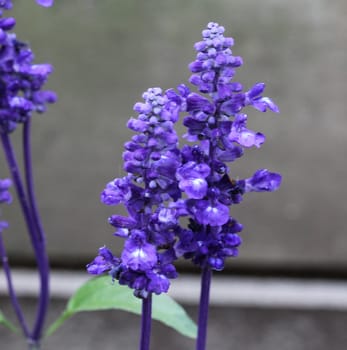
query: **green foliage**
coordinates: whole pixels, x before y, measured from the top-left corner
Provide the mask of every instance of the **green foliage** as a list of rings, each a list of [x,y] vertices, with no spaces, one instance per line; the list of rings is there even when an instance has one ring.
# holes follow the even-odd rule
[[[69,300],[65,310],[57,320],[51,325],[46,333],[47,336],[56,331],[63,323],[66,320],[78,312],[87,311],[109,310],[113,309],[126,311],[137,314],[141,314],[142,303],[141,300],[133,296],[132,290],[126,286],[120,286],[118,283],[112,284],[109,276],[101,276],[87,281]],[[153,295],[152,318],[161,322],[174,329],[184,335],[191,338],[196,338],[197,328],[195,324],[180,305],[167,295]]]
[[[0,309],[0,325],[2,325],[6,327],[12,331],[16,333],[18,333],[18,329],[9,321],[5,318],[4,314],[3,314]]]

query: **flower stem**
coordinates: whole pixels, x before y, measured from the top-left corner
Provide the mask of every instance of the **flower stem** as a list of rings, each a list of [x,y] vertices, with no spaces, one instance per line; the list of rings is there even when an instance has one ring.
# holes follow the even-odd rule
[[[30,206],[27,199],[20,172],[13,147],[9,135],[4,131],[1,135],[1,139],[7,162],[10,170],[17,194],[28,231],[36,260],[40,276],[41,290],[39,306],[36,319],[35,327],[32,335],[29,340],[29,341],[37,347],[41,335],[45,313],[47,309],[48,281],[48,274],[46,254],[44,250],[44,246],[36,229],[36,225],[34,221]]]
[[[9,168],[15,187],[20,204],[25,221],[31,240],[35,253],[38,251],[37,238],[37,234],[33,222],[31,214],[30,209],[22,182],[20,172],[11,141],[7,133],[1,133],[1,139],[4,151]]]
[[[209,307],[209,300],[210,288],[212,272],[209,267],[205,267],[202,271],[201,282],[201,290],[199,308],[198,332],[198,334],[196,346],[196,350],[205,350],[206,346],[207,330],[208,315]]]
[[[139,350],[149,350],[150,346],[151,327],[151,323],[152,317],[151,318],[152,308],[152,295],[153,294],[149,293],[148,297],[142,300],[142,311],[141,330],[141,334],[140,345]]]
[[[23,132],[23,145],[24,167],[25,179],[30,209],[37,234],[38,234],[38,243],[41,263],[40,274],[40,289],[39,306],[35,326],[33,332],[33,339],[38,340],[40,339],[49,303],[49,299],[50,295],[49,290],[49,262],[46,250],[46,240],[38,209],[37,208],[37,203],[34,190],[34,186],[31,155],[31,120],[29,119],[24,123]]]
[[[3,239],[1,229],[0,231],[0,256],[4,271],[7,282],[8,289],[11,302],[24,335],[28,339],[30,339],[30,333],[27,325],[20,305],[12,282],[12,277],[10,267],[7,256]]]

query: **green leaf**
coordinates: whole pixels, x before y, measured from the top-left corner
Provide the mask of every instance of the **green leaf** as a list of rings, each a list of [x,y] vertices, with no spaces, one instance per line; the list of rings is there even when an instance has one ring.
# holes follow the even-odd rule
[[[87,311],[109,310],[112,309],[122,310],[137,314],[141,314],[142,304],[141,300],[133,296],[132,290],[126,286],[121,286],[118,284],[112,284],[109,276],[101,276],[88,281],[81,287],[77,291],[69,300],[66,308],[62,314],[49,328],[46,333],[46,337],[50,335],[58,329],[63,323],[66,320],[78,312]],[[197,329],[196,325],[181,306],[165,293],[161,295],[153,295],[152,312],[152,318],[161,322],[174,329],[184,335],[191,338],[196,338]]]
[[[12,331],[16,333],[18,333],[18,329],[8,320],[6,319],[4,315],[1,311],[0,309],[0,326],[1,324],[3,325]]]

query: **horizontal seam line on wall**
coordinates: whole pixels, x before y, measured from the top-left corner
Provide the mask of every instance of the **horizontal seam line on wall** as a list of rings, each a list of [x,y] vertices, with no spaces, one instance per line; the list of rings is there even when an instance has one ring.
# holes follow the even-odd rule
[[[215,274],[212,281],[211,292],[211,305],[220,306],[238,306],[249,307],[307,309],[347,310],[347,282],[328,280],[309,280],[290,278],[268,278],[234,276],[226,277]],[[87,273],[53,270],[51,276],[51,288],[52,298],[59,299],[67,299],[85,282],[91,277]],[[192,305],[198,305],[200,282],[199,276],[194,275],[183,275],[176,280],[172,280],[169,294],[179,302]],[[36,297],[38,289],[38,279],[34,270],[28,269],[13,269],[13,279],[18,295],[24,297]],[[7,296],[7,287],[3,271],[0,271],[0,295]]]

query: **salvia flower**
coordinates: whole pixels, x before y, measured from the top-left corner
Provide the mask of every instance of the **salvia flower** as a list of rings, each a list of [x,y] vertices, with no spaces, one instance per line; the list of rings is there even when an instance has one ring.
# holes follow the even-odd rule
[[[174,129],[174,125],[182,108],[182,97],[171,89],[165,93],[159,88],[151,88],[143,94],[144,102],[135,103],[134,109],[138,114],[138,118],[129,118],[128,127],[136,133],[129,142],[125,143],[125,150],[123,154],[124,168],[128,173],[125,177],[116,179],[107,184],[101,195],[101,201],[107,205],[114,205],[123,204],[128,212],[128,216],[113,215],[109,218],[109,222],[115,229],[115,235],[125,239],[124,248],[120,258],[115,258],[106,247],[100,249],[99,254],[87,267],[89,273],[98,274],[109,271],[113,278],[119,280],[120,284],[127,285],[133,289],[136,296],[144,298],[150,293],[159,294],[168,290],[170,278],[175,278],[177,274],[172,262],[177,258],[173,248],[178,227],[177,219],[178,215],[176,209],[170,207],[169,203],[178,199],[181,193],[175,175],[176,170],[181,164],[180,153],[178,149],[178,138]]]
[[[205,269],[223,270],[227,257],[236,257],[241,243],[240,233],[244,227],[230,213],[230,207],[241,202],[245,193],[278,190],[282,176],[264,169],[259,170],[249,179],[238,179],[227,164],[240,158],[248,148],[260,148],[265,141],[265,135],[248,128],[248,117],[243,110],[247,105],[263,112],[268,111],[279,112],[278,108],[270,98],[262,96],[266,85],[257,82],[250,90],[245,90],[241,83],[233,81],[237,68],[243,64],[242,57],[232,55],[231,47],[234,42],[232,38],[224,37],[224,28],[215,23],[210,23],[202,33],[203,39],[194,45],[198,56],[189,66],[191,73],[190,82],[198,88],[196,93],[184,85],[180,85],[177,92],[171,89],[164,93],[158,88],[149,89],[143,96],[144,100],[133,106],[139,117],[129,119],[128,127],[136,133],[129,142],[125,143],[124,166],[127,175],[109,182],[101,195],[102,202],[107,205],[124,204],[129,216],[113,215],[108,220],[115,229],[115,235],[125,239],[124,248],[120,258],[115,258],[107,248],[101,248],[99,254],[87,268],[90,273],[97,274],[107,271],[122,284],[134,289],[137,296],[144,298],[150,293],[165,293],[169,287],[169,279],[177,276],[173,263],[175,259],[182,257]],[[183,125],[188,129],[184,137],[188,143],[179,149],[174,124],[178,121],[180,113],[184,113]]]
[[[196,143],[192,146],[185,145],[182,151],[182,164],[177,170],[176,174],[180,189],[185,193],[186,198],[181,206],[185,206],[185,211],[181,210],[181,215],[189,217],[188,229],[180,231],[178,241],[175,247],[177,256],[182,255],[203,268],[208,267],[217,270],[223,269],[226,257],[238,256],[237,247],[242,243],[238,234],[243,228],[229,213],[229,207],[241,202],[245,193],[255,191],[274,191],[280,186],[281,175],[263,170],[259,170],[250,179],[240,180],[230,176],[231,170],[226,162],[232,162],[242,156],[245,148],[255,147],[259,148],[265,141],[265,134],[251,130],[247,126],[248,116],[241,110],[249,105],[262,112],[269,110],[279,112],[278,108],[270,98],[261,96],[266,86],[262,83],[257,83],[248,91],[244,91],[241,83],[232,81],[238,68],[243,64],[242,58],[233,55],[231,48],[234,42],[232,38],[224,37],[224,28],[216,23],[209,23],[206,29],[202,32],[203,40],[194,45],[197,52],[196,60],[189,65],[192,74],[190,81],[200,92],[188,92],[185,97],[185,109],[188,114],[183,122],[187,129],[186,139]]]
[[[56,94],[51,91],[43,91],[42,88],[53,69],[50,64],[34,64],[34,55],[27,43],[20,42],[14,33],[9,32],[15,25],[15,19],[0,17],[0,132],[10,132],[14,130],[18,123],[23,123],[31,117],[33,112],[41,113],[45,111],[47,103],[54,103],[56,100]],[[0,4],[0,9],[10,9],[13,4],[9,1],[2,1]]]

